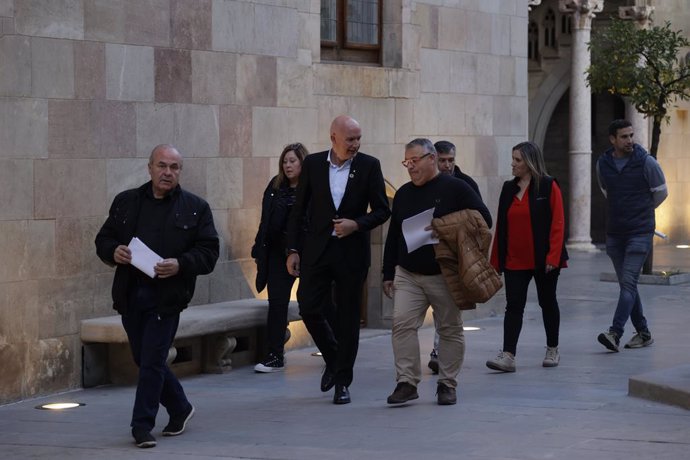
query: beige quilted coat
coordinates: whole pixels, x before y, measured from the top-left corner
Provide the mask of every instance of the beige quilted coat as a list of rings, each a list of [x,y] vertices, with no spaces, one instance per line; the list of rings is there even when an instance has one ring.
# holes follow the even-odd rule
[[[491,232],[479,211],[467,209],[455,212],[432,220],[432,226],[438,235],[440,242],[434,246],[437,261],[454,300],[459,309],[466,310],[476,308],[476,303],[482,303],[488,301],[502,286],[501,278],[488,261],[488,254],[492,239]]]

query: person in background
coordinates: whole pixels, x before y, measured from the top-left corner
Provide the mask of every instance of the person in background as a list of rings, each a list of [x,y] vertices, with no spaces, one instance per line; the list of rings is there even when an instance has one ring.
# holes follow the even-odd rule
[[[463,173],[455,163],[456,151],[456,146],[452,143],[446,140],[442,140],[435,143],[434,146],[437,152],[437,164],[439,172],[443,174],[450,175],[466,182],[481,199],[481,195],[477,183],[468,175]],[[438,326],[436,317],[434,317],[435,332],[433,345],[428,366],[434,374],[438,374],[438,352],[440,336],[438,332]]]
[[[515,359],[517,344],[522,327],[529,283],[534,277],[546,335],[546,354],[542,363],[544,367],[554,367],[559,364],[560,356],[558,352],[560,315],[556,294],[560,269],[567,266],[567,252],[565,248],[565,227],[562,195],[556,180],[547,174],[542,152],[534,142],[524,142],[513,147],[511,167],[514,179],[504,183],[499,200],[497,223],[490,261],[494,268],[504,275],[506,299],[506,308],[504,320],[503,348],[495,358],[487,361],[485,365],[491,369],[506,372],[516,372]]]
[[[278,159],[279,173],[271,179],[263,194],[261,219],[251,254],[257,265],[256,288],[259,293],[267,287],[269,304],[266,329],[268,353],[264,360],[255,366],[255,372],[266,373],[283,371],[285,366],[284,347],[288,322],[288,307],[292,288],[296,278],[287,272],[286,263],[287,256],[286,235],[288,217],[296,198],[296,190],[304,159],[310,152],[300,143],[286,145]]]
[[[609,126],[609,140],[613,146],[597,160],[596,169],[599,185],[607,200],[606,252],[613,264],[620,287],[619,297],[611,326],[607,331],[598,335],[598,342],[611,351],[618,352],[626,321],[631,320],[636,332],[626,344],[624,348],[640,348],[648,346],[654,342],[648,327],[637,286],[642,267],[652,247],[652,241],[655,229],[655,209],[669,196],[663,172],[658,162],[639,145],[633,142],[634,132],[631,123],[626,120],[614,120]]]

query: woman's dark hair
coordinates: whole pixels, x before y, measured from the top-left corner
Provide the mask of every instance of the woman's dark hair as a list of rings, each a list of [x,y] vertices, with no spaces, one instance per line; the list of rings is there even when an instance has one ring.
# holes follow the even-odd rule
[[[297,157],[301,165],[303,163],[304,159],[309,153],[306,147],[302,144],[298,142],[286,145],[283,150],[279,157],[278,164],[278,173],[273,182],[272,187],[277,190],[281,187],[282,184],[287,182],[287,178],[285,176],[283,168],[283,162],[285,157],[288,152],[293,151]]]

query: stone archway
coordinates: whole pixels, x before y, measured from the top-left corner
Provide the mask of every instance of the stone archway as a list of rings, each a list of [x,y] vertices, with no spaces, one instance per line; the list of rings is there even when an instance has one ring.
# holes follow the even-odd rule
[[[529,110],[529,138],[538,145],[543,146],[548,126],[554,111],[559,102],[570,86],[570,58],[569,54],[558,60],[548,71],[543,71],[544,76],[543,80],[536,90],[534,96],[530,97]]]

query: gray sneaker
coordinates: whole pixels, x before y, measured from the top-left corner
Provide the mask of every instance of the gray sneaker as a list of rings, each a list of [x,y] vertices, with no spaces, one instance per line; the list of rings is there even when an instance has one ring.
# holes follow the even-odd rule
[[[559,350],[558,352],[558,347],[546,347],[546,352],[545,357],[543,361],[543,367],[554,367],[558,366],[560,359]]]
[[[635,333],[631,339],[625,344],[625,348],[631,349],[632,348],[639,348],[646,347],[654,343],[654,340],[649,332]]]
[[[486,366],[491,369],[500,371],[505,372],[515,372],[516,370],[515,358],[513,354],[508,352],[502,351],[498,353],[497,357],[491,360],[486,361]]]
[[[607,331],[598,335],[597,340],[610,351],[617,352],[619,351],[619,347],[620,339],[616,333],[610,330]]]

